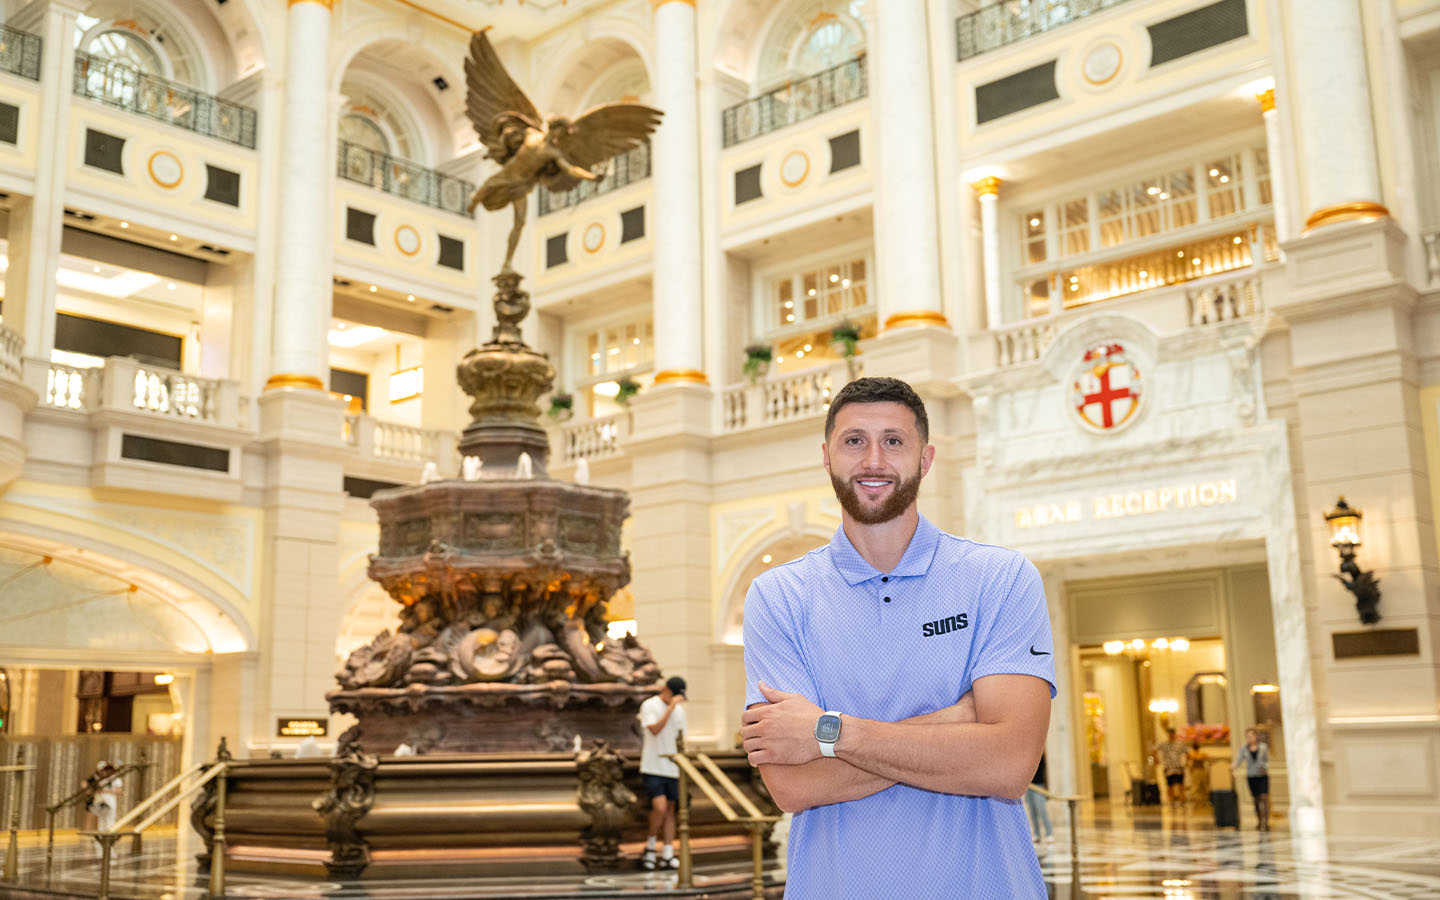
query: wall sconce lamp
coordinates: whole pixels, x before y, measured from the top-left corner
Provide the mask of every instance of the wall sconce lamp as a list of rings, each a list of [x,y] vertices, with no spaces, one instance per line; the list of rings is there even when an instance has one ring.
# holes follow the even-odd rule
[[[1381,595],[1378,580],[1372,571],[1361,570],[1355,560],[1356,550],[1362,543],[1360,526],[1363,518],[1362,511],[1349,507],[1342,496],[1338,500],[1336,508],[1324,516],[1330,528],[1332,546],[1336,548],[1340,558],[1340,575],[1334,575],[1355,597],[1356,606],[1361,622],[1368,625],[1377,623],[1381,618],[1377,608]]]

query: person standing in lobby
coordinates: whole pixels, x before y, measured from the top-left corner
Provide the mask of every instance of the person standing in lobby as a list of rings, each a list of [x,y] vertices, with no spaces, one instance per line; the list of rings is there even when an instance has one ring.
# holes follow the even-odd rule
[[[1255,808],[1258,822],[1258,831],[1269,831],[1269,789],[1268,766],[1269,758],[1268,743],[1261,740],[1258,730],[1250,727],[1245,733],[1245,744],[1240,750],[1235,768],[1237,772],[1242,768],[1246,770],[1247,781]]]

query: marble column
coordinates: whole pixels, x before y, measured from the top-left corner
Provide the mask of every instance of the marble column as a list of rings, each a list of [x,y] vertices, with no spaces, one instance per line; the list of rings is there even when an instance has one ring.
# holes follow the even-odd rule
[[[655,337],[655,384],[680,383],[709,383],[703,369],[702,241],[701,230],[698,105],[696,90],[696,12],[694,0],[654,0],[655,44],[655,76],[652,81],[658,106],[665,115],[653,138],[654,228],[653,320]]]
[[[328,334],[332,303],[333,214],[330,201],[335,150],[330,141],[331,96],[327,85],[332,0],[289,0],[279,182],[279,207],[276,228],[274,315],[272,323],[270,373],[265,389],[286,388],[325,389],[328,372]]]
[[[1303,209],[1310,210],[1304,225],[1304,232],[1339,222],[1389,217],[1382,200],[1359,0],[1292,0],[1288,19],[1292,40],[1288,41],[1295,80],[1293,99],[1298,108],[1298,154],[1305,160]]]
[[[987,327],[995,328],[1004,323],[1000,260],[1000,247],[998,213],[998,197],[1001,181],[998,177],[989,176],[973,182],[972,186],[978,195],[981,211],[982,241],[982,257],[985,305],[987,317]]]
[[[1279,241],[1288,241],[1294,237],[1288,204],[1291,188],[1289,184],[1290,172],[1285,165],[1280,132],[1280,124],[1276,107],[1275,92],[1272,87],[1256,95],[1261,109],[1265,129],[1274,224]]]
[[[77,17],[89,4],[82,0],[52,0],[30,4],[9,19],[9,26],[41,37],[39,83],[40,99],[34,120],[44,124],[38,128],[33,195],[13,198],[8,235],[9,267],[5,274],[5,325],[23,337],[25,355],[48,361],[55,340],[58,260],[62,236],[66,170],[70,157],[67,150],[75,52],[74,39]]]
[[[885,330],[914,325],[949,326],[943,312],[940,280],[936,166],[925,0],[888,0],[876,6],[869,74],[872,110],[884,110],[884,126],[875,130],[878,168],[875,196],[875,240],[879,287],[879,317]]]

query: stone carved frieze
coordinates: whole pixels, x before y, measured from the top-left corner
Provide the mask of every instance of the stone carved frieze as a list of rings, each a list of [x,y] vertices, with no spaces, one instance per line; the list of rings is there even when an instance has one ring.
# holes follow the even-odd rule
[[[623,756],[614,750],[603,740],[595,740],[589,749],[581,751],[576,757],[577,777],[577,804],[589,818],[590,823],[581,833],[584,849],[581,859],[589,871],[615,871],[623,862],[619,846],[623,828],[628,821],[637,798],[624,784]]]

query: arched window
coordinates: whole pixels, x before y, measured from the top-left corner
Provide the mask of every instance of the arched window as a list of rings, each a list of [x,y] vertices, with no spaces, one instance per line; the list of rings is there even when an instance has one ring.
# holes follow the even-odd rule
[[[765,38],[757,59],[754,89],[762,94],[778,85],[802,79],[853,60],[865,49],[865,35],[857,3],[837,0],[804,0],[790,4],[776,19]]]
[[[117,28],[111,28],[93,34],[80,49],[91,55],[124,64],[150,75],[166,77],[167,71],[162,56],[150,42],[134,32]]]
[[[354,112],[350,112],[341,117],[338,131],[340,139],[378,153],[387,154],[391,152],[390,143],[384,132],[374,120],[364,115]]]
[[[801,74],[811,74],[828,69],[854,58],[864,47],[864,38],[837,19],[832,19],[813,29],[800,46],[795,59],[794,69]]]

